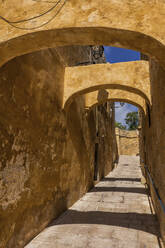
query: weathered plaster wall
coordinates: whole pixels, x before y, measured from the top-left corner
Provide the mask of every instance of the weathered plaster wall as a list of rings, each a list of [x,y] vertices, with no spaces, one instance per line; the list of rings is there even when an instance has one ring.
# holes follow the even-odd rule
[[[34,51],[51,47],[70,45],[99,45],[101,44],[133,49],[139,51],[156,59],[165,66],[165,37],[165,21],[163,17],[165,10],[165,5],[164,0],[156,0],[147,1],[135,0],[131,2],[127,0],[120,0],[116,1],[112,0],[103,0],[101,3],[100,0],[91,1],[87,0],[82,1],[80,0],[72,0],[66,1],[66,3],[59,13],[55,16],[60,7],[65,2],[62,0],[60,6],[47,14],[28,22],[23,22],[16,24],[17,28],[13,27],[1,20],[0,21],[1,28],[0,35],[0,49],[1,59],[0,63],[2,64],[14,57]],[[45,12],[52,7],[52,3],[44,1],[32,1],[10,0],[4,0],[1,4],[0,14],[5,17],[10,21],[16,21],[33,17]],[[40,28],[36,29],[37,26],[41,26]]]
[[[150,86],[149,71],[149,67],[148,62],[144,61],[134,61],[130,62],[110,64],[101,64],[84,66],[74,67],[66,67],[65,71],[64,94],[64,102],[63,104],[66,109],[69,104],[76,95],[87,93],[101,89],[121,89],[133,92],[143,97],[150,103]]]
[[[137,130],[130,131],[124,130],[122,130],[118,128],[116,128],[116,136],[118,148],[119,155],[139,155],[139,135]]]
[[[55,49],[50,49],[19,57],[11,61],[0,69],[0,155],[1,159],[0,168],[0,248],[6,248],[21,247],[39,232],[54,218],[70,206],[78,199],[93,185],[95,136],[96,134],[93,127],[95,126],[95,119],[91,117],[92,113],[88,116],[85,110],[84,98],[80,97],[75,100],[70,107],[67,114],[61,109],[62,104],[64,81],[64,66]],[[109,135],[110,129],[106,129],[106,125],[110,125],[113,120],[107,118],[105,122],[102,114],[102,128],[104,128],[104,136]],[[104,161],[108,161],[113,149],[112,146],[110,152],[99,153],[100,159]],[[101,177],[113,168],[112,159],[102,170]],[[108,149],[104,141],[104,150]]]
[[[139,108],[139,124],[138,128],[139,134],[139,147],[140,163],[141,165],[145,163],[143,162],[147,159],[145,158],[146,156],[145,140],[145,128],[146,122],[148,123],[147,117],[148,113],[146,113],[142,112]],[[142,167],[143,172],[144,172],[144,168]]]
[[[140,51],[158,61],[165,69],[165,18],[163,18],[165,11],[165,4],[164,0],[142,0],[135,0],[131,1],[125,0],[112,1],[103,0],[100,5],[100,0],[93,1],[85,0],[69,0],[57,17],[46,25],[43,25],[40,29],[26,30],[11,27],[1,19],[0,42],[1,65],[13,58],[20,55],[58,45],[96,45],[100,44],[117,46],[136,50]],[[1,121],[2,139],[1,137],[2,166],[5,172],[6,164],[6,160],[10,160],[13,153],[17,156],[18,143],[24,158],[18,159],[18,161],[26,160],[26,162],[18,162],[27,165],[29,159],[33,161],[36,167],[37,164],[36,159],[32,159],[32,155],[44,160],[43,156],[37,155],[39,150],[46,149],[47,139],[48,133],[51,135],[49,123],[53,123],[49,110],[53,108],[55,121],[58,118],[58,124],[56,128],[57,136],[61,136],[57,130],[59,125],[61,131],[63,126],[57,106],[61,104],[62,93],[55,96],[58,98],[56,107],[51,93],[54,89],[50,86],[51,90],[48,94],[51,100],[47,101],[45,95],[45,90],[39,90],[32,85],[31,88],[25,91],[17,84],[20,93],[15,94],[15,85],[13,88],[16,73],[18,78],[22,72],[15,70],[10,75],[9,85],[4,81],[8,74],[6,69],[5,78],[1,77],[2,83],[2,92],[8,87],[5,97],[1,97],[2,102],[1,107]],[[152,96],[151,125],[147,126],[144,132],[145,142],[146,162],[150,169],[161,198],[165,200],[164,193],[164,163],[165,159],[164,146],[165,139],[164,128],[165,124],[164,115],[165,106],[164,101],[165,90],[164,83],[165,73],[159,65],[153,62],[151,67],[152,85]],[[52,6],[50,3],[34,1],[9,0],[1,1],[1,5],[0,14],[10,20],[19,20],[28,18],[42,13]],[[164,235],[164,216],[159,208],[159,204],[154,200],[157,211],[161,224],[162,235]],[[35,20],[35,25],[37,26],[46,22],[51,19],[55,12],[49,14]],[[34,28],[34,21],[17,24],[19,28]],[[20,171],[18,174],[21,182],[18,186],[21,190],[25,179],[25,172],[22,168],[22,177]],[[8,238],[16,227],[10,225],[10,222],[6,231]],[[33,149],[28,152],[24,156],[24,147],[30,147],[26,144],[32,144]],[[24,78],[29,78],[29,65],[24,74]],[[23,105],[21,99],[28,101],[28,107]],[[29,134],[28,124],[34,131]],[[2,196],[6,200],[6,188]],[[22,114],[21,120],[25,120],[23,124],[18,121]],[[48,75],[43,73],[46,82]],[[46,125],[38,125],[38,123],[44,123],[46,121]],[[18,80],[23,84],[28,81]],[[24,159],[27,155],[32,153],[28,158]],[[22,69],[22,62],[18,65]],[[59,74],[56,72],[53,79]],[[15,171],[19,171],[15,165]],[[30,105],[32,110],[28,111]],[[34,104],[31,98],[35,99]],[[22,219],[26,215],[22,214]],[[39,99],[45,99],[43,102]],[[6,209],[6,216],[11,216],[7,214]],[[63,70],[62,66],[59,70]],[[42,88],[41,84],[38,88]],[[38,92],[42,92],[41,96]],[[30,121],[26,121],[29,117]],[[12,223],[16,223],[15,219]],[[35,66],[37,67],[38,60]],[[43,148],[39,149],[41,145]],[[35,179],[33,183],[35,186]]]
[[[134,105],[141,109],[142,112],[146,112],[146,103],[144,98],[132,92],[126,91],[128,90],[114,89],[105,89],[107,90],[103,90],[95,91],[85,94],[85,106],[89,108],[93,106],[93,105],[100,104],[104,103],[108,101],[117,102],[126,102]]]
[[[105,103],[105,104],[98,106],[96,106],[97,116],[98,123],[97,127],[98,127],[97,137],[95,142],[98,142],[98,162],[97,160],[98,166],[98,172],[99,176],[98,179],[103,178],[108,172],[112,170],[114,165],[118,160],[118,152],[116,139],[115,134],[115,124],[114,103]]]
[[[148,166],[150,172],[158,192],[162,201],[165,206],[165,179],[164,181],[165,175],[165,129],[165,97],[164,99],[165,93],[165,72],[160,65],[153,60],[150,60],[150,68],[151,84],[152,106],[145,119],[143,134],[145,153],[144,163]],[[165,242],[165,214],[162,209],[159,201],[153,189],[151,182],[148,179],[148,183],[150,186],[152,198],[158,218],[160,223],[161,231],[164,240]],[[150,111],[150,116],[149,114]]]
[[[56,47],[56,51],[57,51],[65,66],[74,66],[87,65],[92,64],[105,63],[106,61],[104,54],[104,50],[103,46],[64,46],[62,47]]]

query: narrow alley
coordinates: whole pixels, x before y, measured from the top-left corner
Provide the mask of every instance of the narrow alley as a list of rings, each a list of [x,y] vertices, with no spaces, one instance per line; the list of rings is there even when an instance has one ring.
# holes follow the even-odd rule
[[[78,201],[67,211],[52,223],[42,232],[29,243],[25,248],[110,248],[162,248],[161,243],[158,223],[152,209],[151,203],[146,190],[145,186],[141,184],[141,172],[139,164],[139,158],[135,156],[120,156],[120,160],[118,166],[106,177],[96,184],[94,188]]]

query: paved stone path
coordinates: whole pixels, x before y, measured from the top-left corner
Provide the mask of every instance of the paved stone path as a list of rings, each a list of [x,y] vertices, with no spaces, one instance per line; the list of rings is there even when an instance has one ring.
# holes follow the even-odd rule
[[[48,227],[29,243],[25,248],[158,248],[162,246],[158,243],[159,238],[159,227],[155,217],[151,212],[147,194],[145,187],[140,182],[141,173],[137,157],[129,156],[121,156],[118,167],[99,183],[89,192],[77,202],[67,211],[57,219]]]

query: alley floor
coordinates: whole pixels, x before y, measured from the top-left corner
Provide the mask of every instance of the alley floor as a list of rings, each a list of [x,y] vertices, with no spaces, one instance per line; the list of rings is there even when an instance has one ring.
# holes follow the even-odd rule
[[[67,211],[57,219],[27,245],[26,248],[158,248],[162,247],[160,239],[159,228],[155,215],[151,211],[149,198],[145,186],[141,184],[141,172],[138,157],[132,156],[121,156],[119,163],[116,169],[98,183],[94,188],[78,201]]]

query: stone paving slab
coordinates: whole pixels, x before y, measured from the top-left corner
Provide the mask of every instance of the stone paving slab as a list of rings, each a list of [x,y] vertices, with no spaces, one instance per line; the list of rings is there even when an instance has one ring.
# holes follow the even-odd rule
[[[119,164],[116,169],[100,182],[89,192],[62,215],[54,221],[42,232],[29,243],[25,248],[106,248],[161,248],[158,241],[160,239],[159,226],[155,216],[151,212],[147,191],[144,186],[140,183],[141,173],[138,157],[132,156],[121,156],[120,159]]]

